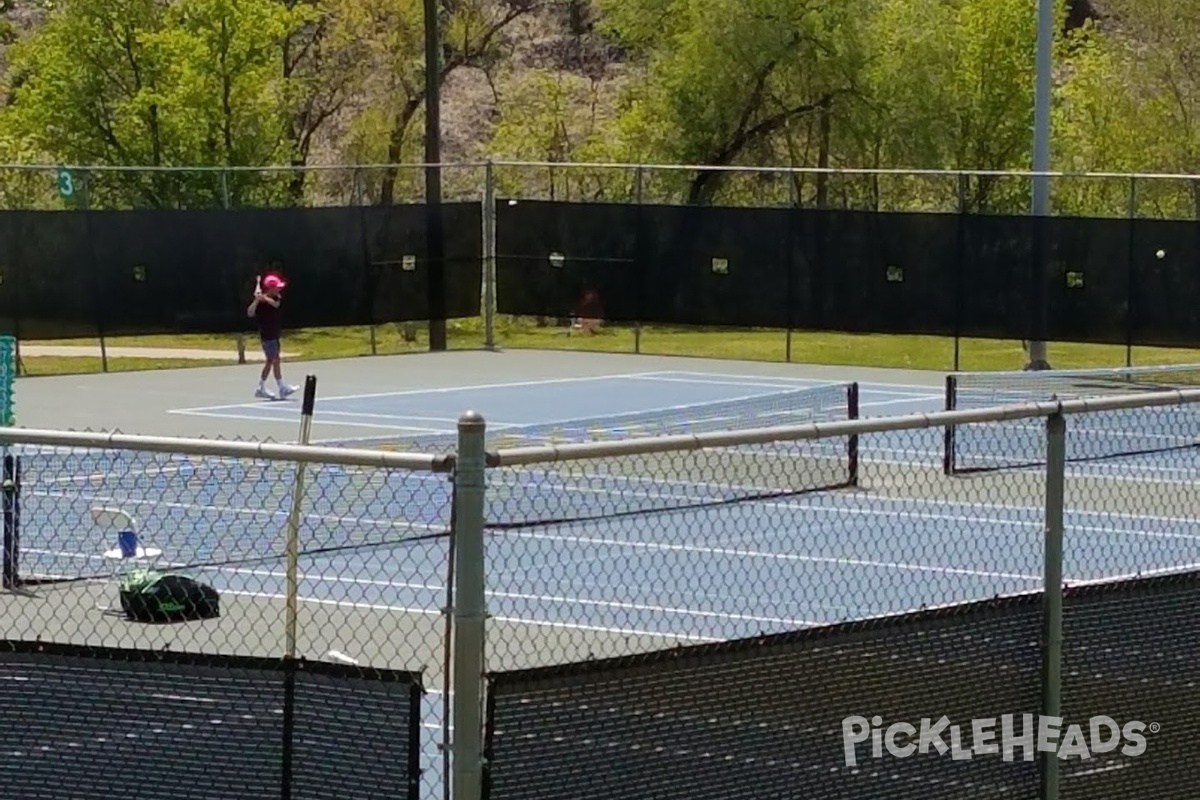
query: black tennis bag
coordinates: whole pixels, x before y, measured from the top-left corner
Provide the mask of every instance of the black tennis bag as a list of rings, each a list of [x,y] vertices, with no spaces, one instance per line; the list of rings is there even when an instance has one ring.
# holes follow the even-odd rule
[[[120,600],[122,609],[127,619],[140,622],[161,623],[191,621],[219,617],[219,594],[214,588],[183,575],[157,572],[150,570],[135,570],[122,579],[120,587]]]

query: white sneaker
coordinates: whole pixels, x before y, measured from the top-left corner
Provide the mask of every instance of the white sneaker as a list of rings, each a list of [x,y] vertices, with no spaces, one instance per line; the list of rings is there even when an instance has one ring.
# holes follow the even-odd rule
[[[275,399],[275,395],[274,395],[265,388],[260,386],[256,389],[255,394],[256,397],[266,399]]]
[[[280,386],[279,393],[280,391],[280,397],[288,397],[296,392],[296,387],[284,384]]]

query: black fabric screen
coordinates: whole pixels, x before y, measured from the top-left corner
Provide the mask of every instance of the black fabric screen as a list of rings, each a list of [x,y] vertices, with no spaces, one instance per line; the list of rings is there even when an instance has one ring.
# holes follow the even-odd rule
[[[253,289],[254,277],[269,271],[280,272],[288,282],[282,307],[284,327],[348,326],[368,323],[366,273],[361,244],[360,216],[354,208],[308,208],[304,209],[250,209],[233,212],[201,212],[199,233],[204,243],[208,263],[216,270],[231,270],[238,284]],[[250,299],[247,294],[236,299],[243,312]],[[253,325],[242,313],[247,327]]]
[[[417,796],[421,680],[416,673],[378,671],[315,663],[286,670],[282,661],[104,649],[3,641],[0,646],[0,794],[23,800],[59,800],[66,797],[127,797],[142,800],[177,800],[201,789],[205,796],[248,800],[323,799],[351,789],[355,798],[413,798]],[[292,727],[290,758],[285,748],[289,718]],[[291,771],[290,795],[285,795],[282,780]],[[284,713],[290,699],[292,714]]]
[[[1123,220],[1053,217],[1045,221],[1047,236],[1047,256],[1044,276],[1046,307],[1046,335],[1049,339],[1108,344],[1125,344],[1129,333],[1130,225]]]
[[[647,320],[669,324],[782,328],[789,326],[790,268],[788,226],[792,221],[787,209],[690,207],[658,205],[643,207],[644,223],[648,239],[645,255],[644,306]]]
[[[1139,220],[1132,222],[1131,267],[1133,271],[1130,296],[1131,318],[1130,341],[1135,345],[1200,347],[1200,223],[1193,221]],[[1156,255],[1160,250],[1164,253],[1161,259]]]
[[[818,797],[943,800],[1037,795],[1037,761],[981,757],[959,762],[934,751],[905,758],[873,758],[869,740],[857,746],[857,764],[848,766],[842,738],[843,720],[854,715],[921,726],[921,719],[962,721],[969,733],[971,719],[1038,712],[1041,614],[1036,595],[748,640],[690,647],[621,659],[490,675],[488,732],[489,800],[687,797],[691,800],[748,798]]]
[[[1003,715],[1013,715],[1010,732],[1037,734],[1042,706],[1041,594],[1033,594],[756,639],[690,647],[627,658],[491,675],[488,716],[489,800],[685,796],[691,798],[842,797],[866,800],[1038,797],[1039,754],[1018,743],[1012,757],[974,752],[969,759],[954,759],[950,753],[873,758],[871,740],[857,745],[858,764],[848,768],[842,746],[843,719],[852,714],[881,716],[884,728],[895,720],[961,723],[961,749],[974,749],[971,720],[999,720],[992,743],[1003,747]],[[1192,798],[1200,796],[1200,766],[1191,753],[1200,734],[1200,688],[1194,678],[1200,656],[1200,571],[1069,587],[1064,594],[1060,747],[1083,744],[1084,750],[1057,750],[1062,800],[1124,800],[1131,797]],[[1079,740],[1068,734],[1078,725]]]
[[[963,229],[963,255],[960,278],[962,286],[959,333],[966,337],[991,338],[1042,339],[1040,332],[1044,325],[1042,311],[1044,301],[1041,290],[1038,231],[1034,221],[1027,217],[969,215],[961,218]]]
[[[24,339],[94,337],[100,335],[100,285],[97,278],[97,268],[90,250],[88,213],[81,212],[13,211],[4,214],[11,217],[8,231],[12,237],[5,245],[7,263],[15,275],[20,312],[19,330]]]
[[[228,260],[224,247],[216,244],[228,238],[221,213],[158,211],[97,212],[91,215],[91,246],[97,267],[106,335],[152,335],[166,332],[189,333],[217,333],[243,330],[249,324],[244,311],[253,294],[253,275],[239,275]]]
[[[805,211],[803,228],[805,260],[812,264],[811,274],[818,276],[811,288],[815,327],[825,330],[908,334],[955,335],[958,313],[957,302],[960,235],[959,218],[955,215],[883,213],[852,211]]]
[[[1200,686],[1195,679],[1200,656],[1200,572],[1169,575],[1067,589],[1064,599],[1064,684],[1062,694],[1064,718],[1082,723],[1096,716],[1107,716],[1121,726],[1142,722],[1145,751],[1135,755],[1114,751],[1067,759],[1061,765],[1061,800],[1122,800],[1126,798],[1200,798],[1200,765],[1195,756],[1196,741],[1200,741]],[[1121,745],[1137,743],[1126,738]]]
[[[11,213],[0,214],[0,334],[20,337],[19,322],[21,311],[21,299],[19,295],[18,272],[15,267],[16,244],[19,228],[19,216]]]
[[[563,318],[575,316],[595,316],[617,322],[637,321],[643,312],[644,262],[639,255],[639,230],[648,230],[640,218],[650,207],[621,204],[499,200],[496,209],[496,264],[497,312],[506,314]],[[654,308],[645,306],[646,319],[657,319]]]
[[[365,255],[371,296],[369,318],[374,323],[427,320],[432,317],[429,292],[431,264],[428,257],[427,212],[423,204],[361,208],[363,235],[360,246]],[[449,319],[478,316],[482,309],[482,216],[478,203],[448,203],[441,206],[444,236],[445,304],[444,317]]]

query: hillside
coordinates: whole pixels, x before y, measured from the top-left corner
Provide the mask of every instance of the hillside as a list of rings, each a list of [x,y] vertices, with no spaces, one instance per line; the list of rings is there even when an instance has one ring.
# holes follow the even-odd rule
[[[486,159],[907,169],[1008,170],[1028,168],[1036,29],[1029,0],[851,0],[833,5],[815,0],[442,0],[444,38],[442,82],[443,163]],[[0,120],[4,161],[109,165],[249,167],[258,165],[415,164],[422,159],[423,40],[421,0],[173,0],[59,0],[59,4],[9,0],[0,37],[6,101]],[[1200,135],[1190,123],[1200,109],[1200,62],[1191,51],[1200,39],[1200,10],[1162,0],[1074,0],[1061,8],[1056,64],[1054,167],[1072,171],[1187,171],[1199,169]],[[278,202],[314,191],[382,203],[416,193],[420,175],[412,169],[376,169],[354,176],[230,175],[171,179],[126,175],[95,186],[93,202],[152,204]],[[653,192],[693,202],[770,197],[873,207],[946,205],[954,191],[873,179],[819,177],[755,183],[704,170],[691,174],[657,176]],[[1027,201],[1028,189],[1001,181],[979,180],[965,197],[971,208],[1002,208]],[[588,175],[584,189],[593,196],[631,192],[630,177]],[[1117,190],[1072,189],[1061,202],[1110,206]],[[464,173],[445,178],[450,193],[476,191],[480,178]],[[1194,216],[1197,201],[1176,190],[1163,203]],[[15,203],[19,194],[6,179],[0,189]]]

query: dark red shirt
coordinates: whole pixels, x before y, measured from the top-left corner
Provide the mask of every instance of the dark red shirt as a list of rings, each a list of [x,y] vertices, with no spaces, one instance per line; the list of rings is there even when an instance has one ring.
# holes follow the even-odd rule
[[[260,341],[266,341],[278,340],[281,336],[281,309],[262,299],[256,307],[255,316],[259,329]],[[281,302],[277,297],[275,302]]]

